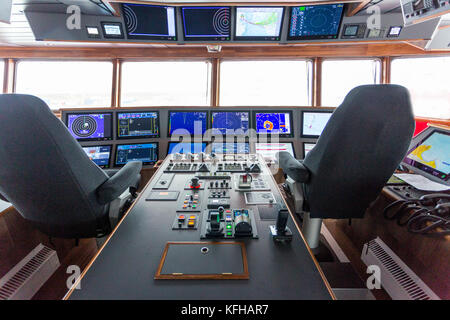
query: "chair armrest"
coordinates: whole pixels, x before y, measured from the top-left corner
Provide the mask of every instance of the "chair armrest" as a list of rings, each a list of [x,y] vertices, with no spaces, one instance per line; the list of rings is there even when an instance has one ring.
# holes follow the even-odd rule
[[[282,151],[277,153],[278,162],[280,167],[286,174],[297,182],[301,182],[304,183],[308,182],[310,177],[310,173],[308,169],[299,161],[294,158],[290,153],[285,151]]]
[[[9,203],[9,199],[8,201],[0,192],[0,200],[2,200]]]
[[[142,162],[138,161],[129,162],[115,174],[111,177],[98,188],[97,191],[98,200],[100,204],[106,204],[110,202],[120,196],[127,188],[131,187],[135,187],[136,183],[140,177],[140,172],[142,168]]]

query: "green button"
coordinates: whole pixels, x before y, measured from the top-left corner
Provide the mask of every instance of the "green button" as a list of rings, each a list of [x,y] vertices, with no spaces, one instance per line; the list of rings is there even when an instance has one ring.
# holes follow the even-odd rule
[[[227,227],[227,229],[231,229],[232,226],[228,224]]]
[[[232,232],[228,232],[227,234],[228,236],[232,236]]]

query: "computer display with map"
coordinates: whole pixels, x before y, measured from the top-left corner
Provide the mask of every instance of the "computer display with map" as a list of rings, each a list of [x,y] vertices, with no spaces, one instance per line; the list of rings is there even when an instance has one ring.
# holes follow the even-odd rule
[[[230,7],[181,7],[181,13],[183,22],[184,40],[188,41],[197,40],[203,40],[226,41],[230,40],[231,34],[231,11]]]
[[[342,20],[344,4],[326,4],[324,5],[311,5],[295,7],[291,7],[291,14],[288,36],[288,40],[324,39],[337,39],[339,32],[339,28]]]
[[[291,137],[293,133],[292,116],[292,111],[269,112],[259,111],[254,112],[255,123],[255,127],[257,134],[277,134],[282,137]]]
[[[255,153],[260,154],[267,160],[271,161],[275,161],[276,159],[276,154],[279,152],[284,151],[289,152],[294,158],[295,156],[294,148],[292,142],[284,142],[280,143],[255,143]]]
[[[250,116],[248,111],[226,111],[222,112],[211,112],[212,130],[212,134],[244,134],[248,131],[249,127],[249,120]]]
[[[211,151],[212,153],[221,154],[227,154],[225,153],[234,154],[248,154],[250,151],[249,147],[249,143],[245,142],[246,143],[212,143]]]
[[[122,166],[131,161],[142,161],[144,165],[155,164],[158,159],[158,143],[154,142],[156,143],[136,144],[117,145],[115,163],[116,166]]]
[[[438,128],[428,128],[426,133],[409,151],[403,162],[405,164],[412,170],[420,174],[424,174],[434,180],[439,182],[449,184],[450,170],[450,131],[437,129]]]
[[[102,146],[89,146],[83,147],[83,149],[90,159],[92,161],[100,167],[103,168],[109,168],[110,162],[112,145],[104,145]]]
[[[271,40],[275,41],[280,40],[281,28],[283,20],[284,11],[284,7],[236,7],[236,16],[235,39],[238,40]]]
[[[181,154],[188,153],[197,153],[204,152],[206,147],[206,143],[199,143],[195,142],[193,143],[173,142],[169,142],[168,150],[168,154],[177,153],[183,153]]]
[[[303,145],[303,155],[305,158],[307,154],[315,147],[316,143],[308,143],[304,142]]]
[[[80,141],[111,140],[112,138],[112,113],[68,113],[66,116],[66,126],[68,127],[69,131],[73,137]]]
[[[183,135],[203,135],[206,131],[207,127],[208,113],[207,111],[169,111],[168,135],[170,136],[174,134]]]
[[[146,138],[159,137],[159,111],[153,111],[151,112],[121,112],[117,113],[117,135],[119,139],[126,138]]]
[[[332,114],[332,111],[302,111],[301,116],[302,125],[301,134],[302,137],[317,138],[320,136]]]

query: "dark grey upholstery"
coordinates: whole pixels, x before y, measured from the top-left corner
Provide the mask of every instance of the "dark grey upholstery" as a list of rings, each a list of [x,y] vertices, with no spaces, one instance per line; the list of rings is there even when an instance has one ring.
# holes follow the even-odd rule
[[[107,199],[110,201],[117,194],[126,190],[131,182],[139,179],[141,163],[131,163],[123,168],[124,173],[118,173],[112,178],[90,160],[79,144],[71,135],[63,123],[55,117],[46,104],[38,98],[30,95],[6,94],[0,96],[0,193],[29,221],[37,228],[50,236],[68,238],[81,238],[97,236],[110,230]],[[113,181],[117,186],[112,186]]]
[[[285,152],[278,154],[282,170],[286,167],[288,175],[297,181],[303,183],[305,200],[309,210],[311,218],[353,218],[362,217],[370,204],[378,196],[386,182],[396,169],[407,152],[414,130],[415,124],[409,94],[406,88],[398,85],[363,85],[355,88],[349,92],[343,102],[335,111],[328,122],[316,145],[307,155],[301,164]],[[309,172],[309,180],[305,180],[305,167]]]

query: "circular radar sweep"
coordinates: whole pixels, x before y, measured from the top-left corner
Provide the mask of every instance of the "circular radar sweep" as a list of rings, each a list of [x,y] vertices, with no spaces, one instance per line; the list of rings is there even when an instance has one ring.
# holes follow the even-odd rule
[[[131,33],[135,32],[135,29],[136,31],[138,25],[138,21],[137,17],[135,13],[129,6],[125,5],[123,5],[125,20],[128,32]]]
[[[97,123],[94,118],[93,118],[89,116],[81,116],[76,118],[73,122],[71,126],[71,128],[74,134],[80,137],[88,137],[95,133],[97,129]]]
[[[270,121],[266,120],[263,125],[263,127],[267,130],[272,131],[274,127],[274,124]]]
[[[307,24],[309,24],[311,31],[312,29],[315,33],[319,32],[319,33],[328,28],[333,22],[333,11],[327,8],[317,8],[313,17],[307,21]]]
[[[213,25],[214,29],[217,33],[218,34],[226,36],[229,34],[230,22],[228,9],[224,8],[219,10],[214,14],[213,19]]]

